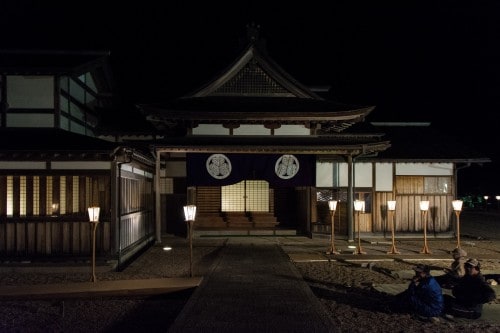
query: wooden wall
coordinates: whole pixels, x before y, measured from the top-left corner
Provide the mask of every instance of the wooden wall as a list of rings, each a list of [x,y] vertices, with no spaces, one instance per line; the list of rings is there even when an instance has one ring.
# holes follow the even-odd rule
[[[91,254],[92,232],[88,217],[87,208],[96,205],[101,207],[100,221],[96,233],[96,252],[100,255],[107,255],[112,253],[113,241],[110,212],[111,208],[110,177],[108,172],[103,173],[91,172],[86,175],[70,174],[66,173],[33,175],[26,171],[27,175],[0,175],[0,256],[31,258],[50,256],[87,256]],[[49,208],[53,202],[59,203],[58,212],[53,212]],[[8,178],[12,179],[12,187],[8,187]],[[25,181],[25,186],[21,186],[21,176]],[[8,207],[8,196],[13,207]],[[34,200],[36,192],[39,200]],[[78,200],[73,196],[78,192]],[[64,203],[64,213],[60,212]],[[25,212],[22,211],[21,206],[25,206]],[[38,186],[33,185],[39,180]],[[63,185],[65,190],[60,192]],[[49,198],[47,193],[52,194]],[[60,197],[63,192],[64,198]],[[65,181],[61,182],[63,176]]]
[[[377,232],[390,231],[390,224],[388,224],[387,207],[387,200],[396,200],[397,204],[394,216],[395,222],[395,231],[400,232],[418,232],[423,230],[423,215],[420,209],[420,201],[425,200],[429,200],[429,210],[427,214],[427,230],[433,232],[445,232],[450,231],[451,227],[453,210],[451,202],[455,198],[451,195],[399,195],[393,196],[392,192],[377,192],[375,196],[374,207],[373,232]]]
[[[86,256],[91,254],[92,231],[91,226],[88,220],[74,221],[63,221],[56,218],[49,218],[35,221],[26,219],[14,219],[7,222],[3,218],[0,224],[0,256],[23,257],[66,256]],[[110,221],[106,221],[98,223],[96,234],[96,252],[100,254],[109,254],[111,250],[110,233]]]
[[[123,263],[134,257],[134,255],[153,242],[156,238],[154,200],[154,193],[153,178],[146,173],[152,174],[152,169],[138,162],[133,162],[128,165],[133,167],[134,171],[123,169],[120,171],[119,202],[119,220],[117,221],[118,245],[118,265],[120,270]]]
[[[221,212],[221,187],[217,186],[197,186],[196,189],[196,198],[197,214],[213,213],[218,214]]]
[[[402,194],[396,195],[392,192],[374,192],[372,211],[359,214],[359,224],[361,232],[367,232],[380,233],[391,232],[391,226],[387,210],[387,200],[396,200],[397,204],[394,216],[395,228],[395,232],[416,233],[423,231],[422,213],[420,210],[420,200],[427,200],[431,203],[427,215],[427,230],[431,232],[447,232],[451,230],[454,220],[454,216],[451,203],[454,198],[452,194],[434,194],[430,195],[412,194]],[[322,233],[330,233],[331,219],[326,201],[321,201],[311,205],[314,209],[313,230]],[[337,203],[337,209],[334,216],[335,224],[335,233],[338,235],[347,235],[347,209],[345,200]],[[419,182],[413,182],[409,181],[408,185],[418,192],[423,191],[423,186],[419,186]],[[354,212],[353,222],[354,224],[354,231],[357,232],[358,225],[356,212]],[[418,180],[423,177],[414,177]]]

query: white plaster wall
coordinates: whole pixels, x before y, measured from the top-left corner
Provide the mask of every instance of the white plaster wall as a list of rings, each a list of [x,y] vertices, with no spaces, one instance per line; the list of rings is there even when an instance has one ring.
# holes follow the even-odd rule
[[[0,169],[7,169],[26,170],[30,169],[33,170],[37,170],[46,169],[46,163],[44,162],[34,162],[36,161],[31,162],[11,161],[0,161]]]
[[[396,175],[434,176],[453,176],[453,163],[396,163]]]
[[[371,163],[354,163],[355,179],[355,187],[372,187],[373,185],[373,164]]]
[[[332,187],[333,185],[333,163],[329,162],[316,162],[316,187]]]
[[[229,135],[229,130],[228,128],[224,128],[222,125],[218,124],[201,124],[197,127],[193,128],[192,133],[194,135]]]
[[[354,187],[373,187],[372,163],[353,163],[355,182]],[[339,187],[348,187],[348,163],[339,163]]]
[[[22,113],[18,114],[12,113],[8,113],[6,119],[6,123],[7,127],[54,127],[54,114],[42,114],[34,113],[36,114]]]
[[[186,177],[186,162],[182,161],[166,161],[165,171],[161,170],[163,172],[161,176],[170,177]]]
[[[240,127],[233,129],[233,134],[236,135],[263,135],[268,136],[271,134],[271,130],[264,127],[264,125],[240,125]]]
[[[16,75],[7,77],[7,101],[10,108],[25,108],[29,109],[31,108],[36,109],[45,108],[54,109],[54,76],[22,76]]]
[[[375,191],[393,191],[393,163],[375,163]]]
[[[80,161],[68,161],[66,162],[51,162],[51,169],[58,170],[66,170],[64,169],[73,170],[109,170],[111,167],[111,162],[96,161],[92,162]]]
[[[274,135],[286,135],[305,136],[310,135],[310,129],[307,128],[302,125],[282,125],[281,127],[274,130]]]

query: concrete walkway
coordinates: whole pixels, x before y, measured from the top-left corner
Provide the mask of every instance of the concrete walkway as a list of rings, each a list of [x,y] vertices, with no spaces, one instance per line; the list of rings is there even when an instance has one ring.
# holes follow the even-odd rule
[[[430,256],[420,254],[422,241],[406,240],[400,243],[401,255],[388,255],[387,250],[390,244],[372,239],[364,244],[367,255],[357,256],[352,254],[352,244],[340,240],[337,245],[343,254],[332,256],[325,255],[325,250],[328,246],[328,240],[309,239],[301,237],[230,237],[211,270],[204,278],[168,332],[291,332],[336,332],[335,326],[325,309],[294,266],[292,261],[317,261],[338,260],[365,263],[375,262],[379,260],[402,260],[414,261],[451,260],[450,251],[454,246],[454,240],[450,240],[449,245],[444,248],[439,248],[433,244],[433,252]],[[488,228],[478,231],[467,223],[467,235],[487,236],[497,240],[499,228]],[[499,258],[496,249],[491,250],[481,249],[481,258]],[[486,310],[485,317],[495,317],[499,312],[496,306]],[[471,253],[476,244],[464,237],[464,244]],[[484,230],[491,230],[488,234],[483,235]]]
[[[279,245],[261,243],[257,245],[250,242],[239,243],[235,241],[227,244],[221,253],[211,272],[203,280],[171,327],[169,332],[268,332],[331,332],[333,325],[326,312],[299,273]]]

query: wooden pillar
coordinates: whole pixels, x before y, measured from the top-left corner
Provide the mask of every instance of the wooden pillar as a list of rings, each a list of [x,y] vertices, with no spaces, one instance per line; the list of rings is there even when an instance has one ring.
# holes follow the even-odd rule
[[[348,238],[348,242],[354,242],[354,211],[353,207],[354,201],[354,168],[353,157],[350,155],[347,156],[348,168],[348,182],[347,201],[346,206],[347,204],[347,222]]]
[[[157,151],[156,153],[155,176],[155,218],[156,242],[157,244],[161,243],[161,204],[160,181],[160,168],[161,156],[161,152]]]

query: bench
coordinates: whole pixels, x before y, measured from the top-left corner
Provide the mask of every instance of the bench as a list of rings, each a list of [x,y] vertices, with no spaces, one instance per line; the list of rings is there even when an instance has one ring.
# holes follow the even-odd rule
[[[89,282],[78,282],[47,284],[7,286],[0,286],[0,300],[57,300],[61,301],[61,313],[64,317],[64,299],[85,298],[104,296],[133,296],[156,295],[180,291],[196,287],[200,285],[203,277],[192,277],[190,278],[167,278],[145,279],[117,280]]]

